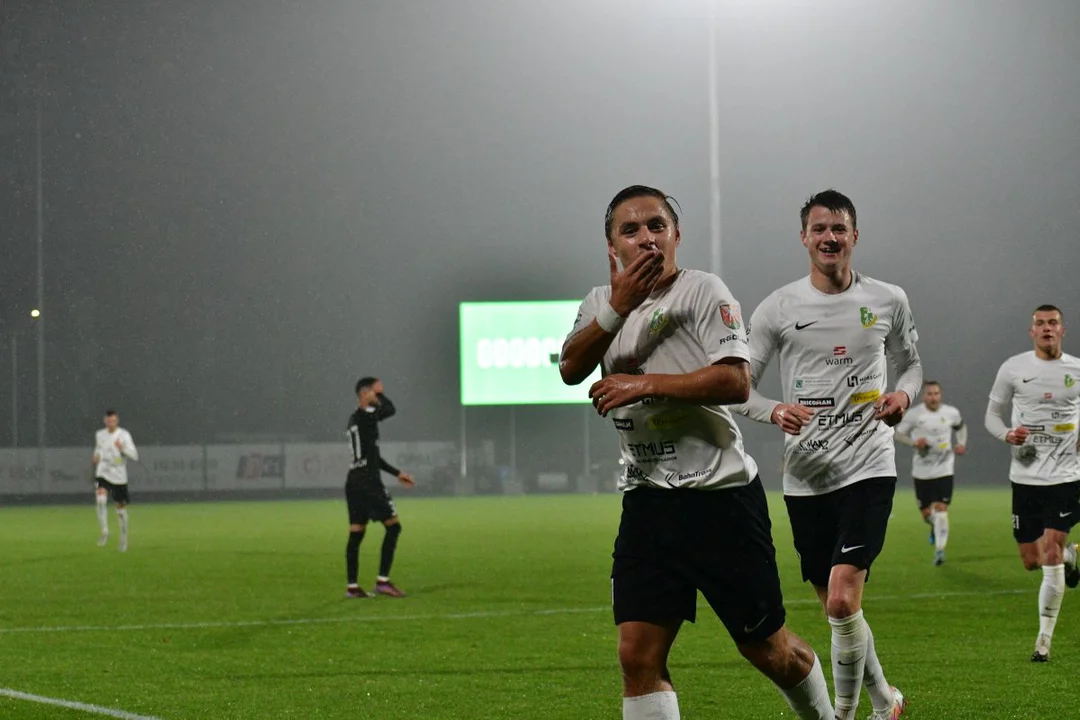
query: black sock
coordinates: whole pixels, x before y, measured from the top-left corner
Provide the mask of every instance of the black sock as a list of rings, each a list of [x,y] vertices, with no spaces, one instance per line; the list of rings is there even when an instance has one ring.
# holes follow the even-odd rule
[[[385,527],[386,531],[382,545],[379,576],[388,578],[393,561],[396,548],[397,541],[402,529],[400,523],[396,523]]]
[[[347,583],[353,585],[357,583],[358,571],[358,553],[360,545],[365,533],[363,530],[358,532],[350,532],[346,552],[347,576]]]

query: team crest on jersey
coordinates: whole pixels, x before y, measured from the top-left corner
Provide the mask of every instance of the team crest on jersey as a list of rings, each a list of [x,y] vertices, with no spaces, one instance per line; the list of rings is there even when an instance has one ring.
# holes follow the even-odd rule
[[[870,328],[878,321],[878,316],[865,306],[861,306],[860,309],[860,321],[863,328]]]
[[[739,307],[736,305],[725,303],[721,303],[719,307],[721,318],[725,326],[732,330],[738,330],[741,325],[741,315]]]
[[[1076,381],[1070,374],[1066,374],[1064,379],[1064,383],[1066,388],[1071,388],[1075,385]]]
[[[649,334],[654,336],[658,335],[666,328],[669,323],[668,309],[665,307],[660,307],[655,310],[649,323],[648,328]]]

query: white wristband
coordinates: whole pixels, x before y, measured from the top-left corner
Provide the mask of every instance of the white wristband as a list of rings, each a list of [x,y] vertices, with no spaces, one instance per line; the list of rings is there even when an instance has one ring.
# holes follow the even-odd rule
[[[621,328],[626,321],[625,317],[619,315],[609,303],[605,303],[600,310],[596,318],[597,324],[605,331],[612,334],[616,334]]]

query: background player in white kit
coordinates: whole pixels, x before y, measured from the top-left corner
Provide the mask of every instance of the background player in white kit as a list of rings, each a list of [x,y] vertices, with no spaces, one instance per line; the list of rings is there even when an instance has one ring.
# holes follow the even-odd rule
[[[753,390],[749,403],[737,410],[758,421],[775,423],[788,434],[785,444],[784,494],[803,577],[812,583],[831,623],[836,717],[841,720],[853,719],[863,683],[872,699],[874,718],[899,718],[907,704],[903,694],[886,681],[860,604],[871,564],[882,549],[896,485],[895,451],[891,431],[921,387],[922,371],[916,346],[917,336],[906,293],[900,288],[851,271],[850,262],[858,237],[856,210],[849,197],[829,189],[810,198],[800,211],[802,243],[809,253],[810,275],[774,291],[755,311],[750,322],[750,364],[755,388],[772,357],[779,352],[784,403],[766,399]],[[900,374],[894,392],[887,392],[888,360]]]
[[[821,665],[811,647],[784,627],[785,616],[765,495],[753,460],[744,450],[740,432],[725,404],[744,401],[750,388],[745,331],[735,299],[719,277],[677,267],[675,253],[681,238],[678,217],[663,191],[635,185],[620,191],[608,206],[605,222],[612,285],[594,288],[583,301],[575,325],[563,347],[559,370],[567,384],[579,384],[600,364],[605,377],[589,389],[598,413],[610,417],[621,439],[623,510],[613,555],[612,594],[624,688],[624,720],[673,720],[681,716],[666,660],[683,620],[695,621],[697,592],[701,591],[727,629],[742,655],[778,686],[798,717],[832,720],[833,713]]]
[[[1067,543],[1069,531],[1080,517],[1080,460],[1077,456],[1080,418],[1080,358],[1062,352],[1063,322],[1062,312],[1053,305],[1042,305],[1034,311],[1029,332],[1034,342],[1034,350],[1011,357],[1002,364],[994,382],[984,421],[990,433],[1013,447],[1011,465],[1013,531],[1024,567],[1030,571],[1042,567],[1043,577],[1039,593],[1040,627],[1031,661],[1048,662],[1052,637],[1066,586],[1076,587],[1080,578],[1077,566],[1077,545]],[[1003,413],[1011,401],[1011,423],[1006,426]]]
[[[107,543],[109,532],[107,510],[107,500],[111,496],[115,504],[121,534],[119,547],[119,551],[126,551],[128,539],[128,520],[127,505],[129,501],[127,467],[127,459],[138,460],[138,453],[130,433],[119,426],[119,418],[115,410],[107,410],[104,421],[106,427],[96,432],[93,462],[95,467],[97,516],[100,529],[98,545],[103,546]]]
[[[955,457],[966,454],[968,431],[959,409],[942,403],[942,387],[936,380],[924,383],[923,402],[909,410],[895,430],[894,438],[897,442],[915,448],[912,469],[916,497],[923,519],[932,525],[930,539],[935,548],[934,565],[939,566],[944,563],[949,531],[948,507],[951,502],[954,486]],[[955,445],[953,439],[954,431],[956,435]]]

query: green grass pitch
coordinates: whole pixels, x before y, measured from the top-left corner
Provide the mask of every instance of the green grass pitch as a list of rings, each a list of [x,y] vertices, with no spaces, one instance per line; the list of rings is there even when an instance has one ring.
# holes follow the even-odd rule
[[[110,508],[113,542],[99,549],[93,506],[0,509],[0,688],[168,719],[358,718],[613,719],[621,717],[620,682],[610,610],[610,553],[619,514],[618,496],[555,496],[410,499],[398,491],[403,528],[393,579],[411,594],[405,599],[348,600],[343,597],[346,521],[343,501],[132,505],[130,552],[116,552],[116,519]],[[1041,574],[1024,572],[1011,537],[1008,490],[970,490],[960,487],[951,514],[952,534],[945,566],[937,568],[910,490],[899,490],[886,546],[875,566],[864,605],[887,675],[912,701],[906,719],[1080,718],[1074,691],[1080,667],[1080,598],[1066,594],[1049,665],[1029,663],[1038,626],[1037,597]],[[683,626],[670,664],[685,718],[761,719],[793,717],[774,688],[739,657],[721,625],[702,602],[697,624]],[[809,587],[800,583],[783,503],[775,493],[770,498],[790,627],[811,642],[828,667],[829,631]],[[0,697],[2,718],[79,718],[87,713]],[[383,528],[372,526],[361,549],[361,585],[372,586]],[[869,716],[870,704],[864,693],[859,717]]]

